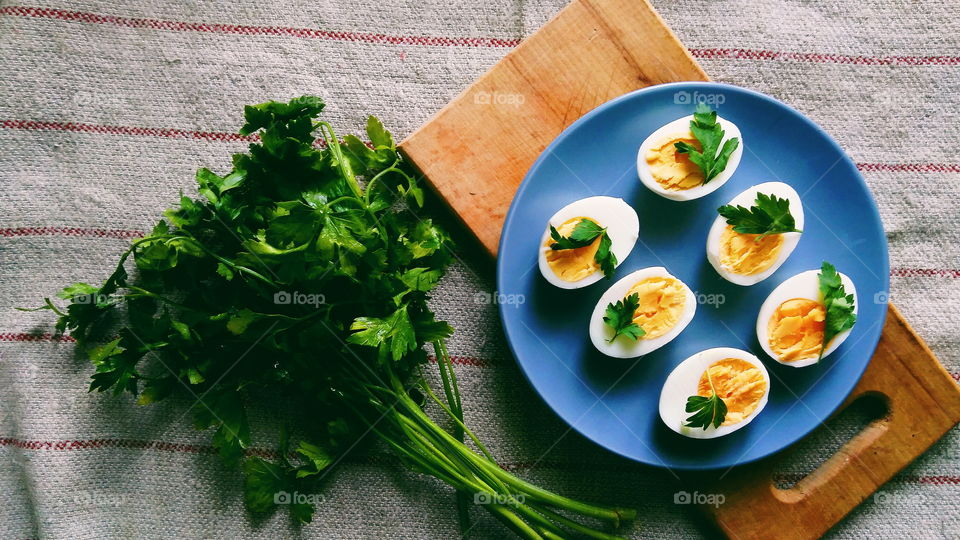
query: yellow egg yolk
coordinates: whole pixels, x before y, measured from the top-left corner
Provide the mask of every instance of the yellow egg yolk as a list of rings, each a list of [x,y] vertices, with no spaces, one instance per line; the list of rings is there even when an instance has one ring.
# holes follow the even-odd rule
[[[728,225],[721,236],[720,243],[720,261],[722,266],[739,275],[753,275],[769,269],[776,261],[783,244],[783,237],[779,234],[772,234],[762,238],[758,235],[738,233],[734,231],[732,226]]]
[[[702,374],[698,384],[698,395],[706,397],[712,396],[714,389],[727,407],[727,413],[721,426],[736,424],[746,419],[756,410],[767,391],[767,383],[761,371],[750,363],[741,359],[731,358],[726,358],[710,365],[707,370]],[[709,385],[712,380],[713,386]]]
[[[678,142],[686,142],[700,150],[702,145],[688,132],[668,136],[653,145],[647,150],[645,158],[652,176],[665,190],[686,190],[702,185],[704,178],[702,172],[699,167],[689,160],[687,154],[678,152],[674,145]]]
[[[796,298],[785,301],[775,310],[768,323],[768,340],[771,350],[778,356],[781,361],[790,362],[815,357],[820,354],[824,333],[825,308],[820,302],[804,298]]]
[[[599,248],[600,236],[590,244],[580,248],[565,250],[547,250],[545,256],[549,266],[560,279],[571,282],[576,282],[590,275],[599,270],[599,265],[595,259],[595,254]],[[582,220],[587,220],[599,224],[594,220],[583,217],[575,217],[564,222],[557,229],[558,233],[564,237],[570,236],[577,224]],[[549,238],[545,246],[553,245],[553,240]]]
[[[634,315],[633,322],[639,325],[646,333],[640,339],[648,340],[659,337],[665,334],[678,323],[683,314],[686,301],[686,295],[682,283],[675,279],[663,277],[651,277],[638,282],[627,292],[626,297],[637,294],[639,303]]]

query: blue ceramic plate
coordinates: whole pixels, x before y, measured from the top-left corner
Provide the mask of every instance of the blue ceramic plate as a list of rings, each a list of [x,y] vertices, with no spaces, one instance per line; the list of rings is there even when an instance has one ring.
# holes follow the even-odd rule
[[[627,94],[598,107],[566,129],[538,158],[516,193],[503,228],[496,273],[502,321],[510,347],[531,384],[554,411],[580,433],[609,450],[646,464],[677,469],[716,469],[750,462],[784,449],[814,429],[838,407],[860,379],[878,343],[887,308],[888,258],[886,239],[875,203],[857,168],[828,134],[799,112],[770,97],[735,86],[709,83],[676,83],[657,86]],[[677,364],[697,351],[722,346],[748,349],[764,361],[773,379],[767,406],[750,425],[728,436],[710,440],[690,440],[669,430],[659,419],[658,402],[662,383]],[[765,355],[756,339],[755,324],[759,306],[779,283],[802,271],[818,268],[827,259],[855,282],[859,301],[859,319],[843,346],[818,365],[802,368],[782,366]],[[717,208],[751,185],[776,180],[791,184],[802,197],[806,219],[804,235],[788,261],[768,279],[751,287],[739,287],[720,278],[705,258],[705,240]],[[690,114],[698,100],[705,100],[723,117],[739,125],[745,147],[741,163],[732,178],[716,192],[691,202],[673,202],[645,189],[637,178],[636,153],[642,141],[661,125]],[[664,266],[706,300],[723,298],[723,303],[699,304],[694,320],[676,340],[643,358],[623,360],[606,357],[595,350],[588,337],[588,321],[597,301],[608,286],[626,274],[646,266]],[[640,222],[640,240],[612,278],[578,290],[561,290],[548,284],[537,269],[538,244],[550,216],[567,203],[596,194],[621,197],[637,210]]]

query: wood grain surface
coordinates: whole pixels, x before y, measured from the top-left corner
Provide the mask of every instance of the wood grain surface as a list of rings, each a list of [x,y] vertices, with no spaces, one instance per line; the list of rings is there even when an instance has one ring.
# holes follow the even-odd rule
[[[709,79],[645,0],[575,0],[539,31],[531,36],[400,145],[436,192],[495,257],[502,225],[514,192],[536,158],[563,129],[591,109],[626,92],[659,83]],[[865,428],[815,471],[787,490],[776,489],[771,478],[780,456],[737,468],[724,478],[725,504],[703,508],[730,538],[817,538],[960,421],[960,389],[895,308],[891,305],[880,343],[865,374],[843,407],[866,394],[885,400],[889,412]],[[522,102],[522,107],[502,106]]]
[[[658,83],[709,79],[653,9],[644,0],[576,0],[556,15],[554,19],[524,42],[399,145],[437,192],[493,256],[496,252],[502,225],[512,197],[527,170],[550,142],[566,127],[592,109],[618,95]],[[508,106],[521,101],[523,106]]]

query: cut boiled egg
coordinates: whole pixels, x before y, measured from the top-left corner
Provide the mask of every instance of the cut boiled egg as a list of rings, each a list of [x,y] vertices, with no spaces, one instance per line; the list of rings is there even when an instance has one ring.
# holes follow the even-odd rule
[[[615,358],[632,358],[647,354],[665,345],[677,337],[692,320],[695,314],[697,301],[689,287],[662,267],[648,267],[634,272],[617,281],[602,295],[590,319],[589,334],[594,346],[602,353]],[[616,335],[615,328],[603,321],[608,305],[617,303],[636,293],[638,305],[633,314],[632,322],[642,329],[644,333],[638,340],[628,335]]]
[[[791,277],[776,287],[761,306],[756,325],[757,338],[764,352],[779,363],[799,368],[817,363],[820,358],[827,356],[837,349],[850,333],[850,329],[841,332],[832,338],[820,356],[824,334],[826,312],[819,286],[819,270],[810,270]],[[853,313],[856,314],[858,305],[855,286],[848,276],[839,273],[840,279],[846,294],[853,295]]]
[[[668,376],[662,388],[659,404],[659,411],[662,421],[672,430],[687,437],[704,439],[724,436],[746,426],[761,412],[767,403],[770,387],[770,379],[767,370],[757,357],[740,349],[722,347],[701,351],[682,361]],[[719,427],[710,422],[707,428],[688,426],[688,420],[694,413],[686,411],[688,398],[692,396],[712,397],[715,393],[727,408]]]
[[[538,262],[541,273],[549,283],[563,289],[574,289],[591,285],[604,277],[597,254],[603,240],[601,235],[586,245],[572,249],[553,249],[554,242],[550,228],[554,227],[561,237],[570,237],[578,225],[585,221],[605,231],[610,243],[609,251],[616,259],[615,268],[630,254],[638,238],[639,220],[635,210],[622,199],[604,196],[595,196],[576,201],[562,208],[550,218],[541,239]]]
[[[747,286],[755,284],[769,277],[785,262],[797,245],[802,233],[798,232],[790,232],[766,235],[737,233],[723,216],[718,216],[708,234],[706,245],[707,258],[722,278],[738,285]],[[768,182],[753,186],[745,190],[731,200],[727,205],[750,208],[756,204],[757,194],[772,195],[789,202],[789,211],[795,221],[795,228],[802,231],[804,224],[804,215],[800,197],[793,188],[783,182]]]
[[[701,145],[693,135],[690,124],[694,117],[690,115],[673,121],[659,128],[643,141],[638,151],[637,162],[638,175],[641,182],[649,189],[660,196],[677,201],[686,201],[706,196],[722,186],[732,175],[739,165],[743,151],[743,140],[739,128],[730,121],[717,117],[717,121],[724,133],[718,149],[729,139],[738,138],[741,144],[732,152],[724,170],[705,184],[702,170],[689,159],[688,155],[677,151],[674,143],[685,142],[701,150]]]

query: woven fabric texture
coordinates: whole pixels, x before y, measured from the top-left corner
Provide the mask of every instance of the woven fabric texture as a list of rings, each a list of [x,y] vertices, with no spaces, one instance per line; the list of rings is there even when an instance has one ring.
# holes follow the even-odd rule
[[[190,402],[138,408],[128,396],[86,394],[90,365],[75,356],[73,342],[52,340],[50,314],[17,312],[70,282],[101,282],[130,239],[149,227],[181,190],[192,194],[194,169],[205,165],[221,172],[244,143],[236,134],[243,104],[316,93],[330,103],[326,115],[341,132],[358,131],[366,114],[375,113],[399,136],[407,135],[564,6],[563,0],[427,1],[286,0],[254,1],[0,0],[0,536],[12,538],[192,538],[196,537],[453,538],[458,534],[451,493],[439,483],[397,467],[382,448],[351,457],[331,475],[313,524],[296,529],[283,512],[257,523],[243,510],[240,474],[221,465],[209,446],[209,434],[195,431],[180,417]],[[804,112],[834,136],[859,165],[879,205],[890,244],[892,298],[956,379],[960,371],[960,158],[960,7],[955,0],[828,2],[654,0],[655,6],[712,78],[769,93]],[[710,534],[692,507],[672,503],[676,487],[670,474],[625,462],[575,435],[535,397],[507,351],[494,307],[473,300],[494,285],[489,263],[464,255],[435,294],[435,309],[458,330],[450,343],[464,393],[467,421],[507,467],[556,491],[585,499],[635,506],[642,516],[628,534],[648,538],[696,537]],[[960,538],[960,436],[956,429],[828,533],[832,537]],[[834,420],[801,443],[778,476],[784,484],[815,468],[863,423],[864,413],[853,411]],[[507,532],[480,511],[472,538],[501,538]],[[261,449],[273,446],[275,433],[262,426],[254,438]],[[253,425],[275,425],[274,412],[254,411]]]

